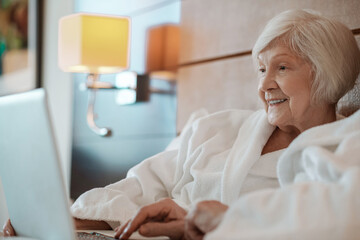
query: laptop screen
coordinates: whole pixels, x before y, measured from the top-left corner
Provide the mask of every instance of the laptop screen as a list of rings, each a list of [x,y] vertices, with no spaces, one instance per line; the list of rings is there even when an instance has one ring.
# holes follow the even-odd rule
[[[73,224],[69,211],[69,206],[62,175],[57,151],[54,139],[52,125],[49,117],[46,96],[44,89],[37,89],[29,92],[0,97],[0,173],[8,208],[9,215],[13,225],[16,230],[18,235],[40,239],[75,239]]]

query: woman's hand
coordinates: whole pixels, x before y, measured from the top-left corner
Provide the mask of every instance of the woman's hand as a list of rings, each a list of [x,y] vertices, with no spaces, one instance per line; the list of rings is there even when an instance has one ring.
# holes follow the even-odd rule
[[[209,232],[215,229],[219,224],[222,220],[223,216],[228,208],[229,207],[218,201],[202,201],[195,205],[189,212],[186,218],[185,225],[185,235],[186,239],[196,240],[203,239],[204,235]]]
[[[162,236],[167,236],[173,239],[183,239],[184,235],[184,220],[187,212],[173,201],[174,200],[169,199],[165,199],[149,205],[143,207],[138,211],[136,215],[125,224],[118,229],[115,235],[115,238],[126,239],[130,237],[132,233],[138,230],[140,234],[147,237]]]
[[[13,227],[12,227],[10,219],[9,218],[5,224],[4,224],[3,228],[3,232],[4,236],[8,237],[9,236],[16,236],[16,233]]]

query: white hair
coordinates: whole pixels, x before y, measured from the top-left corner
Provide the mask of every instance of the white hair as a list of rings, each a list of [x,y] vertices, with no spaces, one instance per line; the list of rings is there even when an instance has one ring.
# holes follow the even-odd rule
[[[346,26],[339,22],[325,17],[311,10],[288,10],[278,15],[270,20],[256,42],[252,52],[254,63],[258,64],[258,57],[261,52],[274,46],[280,44],[287,46],[295,54],[311,64],[314,76],[311,93],[313,103],[335,103],[353,87],[360,71],[360,52],[355,39],[352,33]]]

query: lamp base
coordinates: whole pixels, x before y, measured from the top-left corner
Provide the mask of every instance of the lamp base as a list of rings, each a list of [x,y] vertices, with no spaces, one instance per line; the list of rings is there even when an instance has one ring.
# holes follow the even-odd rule
[[[111,136],[113,134],[112,133],[111,129],[103,127],[98,127],[95,122],[94,117],[94,107],[96,95],[97,88],[93,88],[89,89],[88,105],[87,116],[87,123],[90,129],[96,134],[100,136],[107,137]],[[89,74],[87,80],[87,86],[90,85],[94,85],[99,84],[98,80],[99,76],[98,74]]]

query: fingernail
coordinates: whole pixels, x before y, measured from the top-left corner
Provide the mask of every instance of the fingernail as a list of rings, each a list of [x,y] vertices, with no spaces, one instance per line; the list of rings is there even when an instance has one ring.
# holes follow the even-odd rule
[[[126,233],[127,232],[123,232],[120,236],[119,239],[123,239]]]

